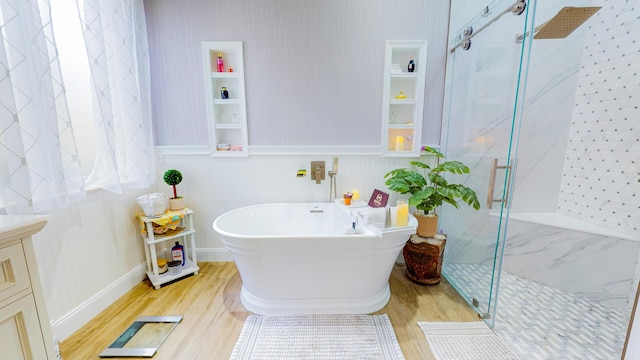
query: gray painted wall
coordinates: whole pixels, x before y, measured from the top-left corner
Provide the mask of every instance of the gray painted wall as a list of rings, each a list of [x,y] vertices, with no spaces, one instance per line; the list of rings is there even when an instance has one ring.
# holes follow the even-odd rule
[[[423,144],[438,144],[440,137],[449,1],[397,0],[304,1],[288,0],[236,0],[232,1],[188,0],[145,0],[145,7],[150,46],[154,130],[156,146],[208,145],[207,123],[200,41],[244,41],[244,51],[249,145],[260,146],[307,145],[318,146],[381,145],[381,139],[384,50],[386,40],[429,40],[423,135]]]

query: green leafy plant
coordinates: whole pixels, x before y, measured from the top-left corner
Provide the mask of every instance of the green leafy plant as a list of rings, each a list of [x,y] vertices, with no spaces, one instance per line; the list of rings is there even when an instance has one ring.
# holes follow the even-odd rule
[[[390,190],[403,194],[413,194],[408,200],[409,205],[426,214],[430,214],[443,203],[447,203],[459,209],[458,199],[477,210],[481,207],[475,191],[461,184],[452,184],[441,174],[445,173],[458,174],[467,174],[471,171],[467,166],[458,161],[439,162],[445,155],[430,147],[424,146],[423,150],[436,158],[433,164],[427,164],[417,160],[409,163],[419,171],[403,168],[395,169],[385,175],[385,183]]]
[[[176,199],[180,197],[177,196],[176,185],[177,185],[181,182],[183,178],[181,172],[177,170],[173,169],[172,169],[165,171],[163,178],[165,183],[173,187],[173,195],[174,195],[172,199]]]

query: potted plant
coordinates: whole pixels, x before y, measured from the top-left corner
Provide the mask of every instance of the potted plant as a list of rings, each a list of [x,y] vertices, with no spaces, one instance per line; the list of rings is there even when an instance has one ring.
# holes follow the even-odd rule
[[[344,193],[343,196],[344,204],[347,205],[351,205],[351,202],[353,195],[351,192],[346,192],[348,193]]]
[[[444,157],[443,153],[424,145],[423,150],[427,153],[434,156],[435,160],[431,165],[418,161],[413,161],[409,163],[419,171],[403,168],[393,170],[385,175],[385,183],[390,190],[403,194],[411,193],[407,203],[418,210],[413,214],[418,220],[417,234],[422,237],[429,238],[434,236],[437,232],[438,218],[434,211],[445,202],[459,209],[458,199],[477,210],[481,207],[475,191],[464,185],[451,183],[444,177],[442,173],[461,174],[468,174],[470,171],[468,167],[459,161],[448,161],[440,163]]]
[[[165,172],[163,178],[165,183],[173,187],[173,197],[169,199],[169,206],[170,210],[179,210],[185,208],[183,197],[177,195],[176,186],[181,182],[183,178],[181,172],[174,169],[170,169]]]

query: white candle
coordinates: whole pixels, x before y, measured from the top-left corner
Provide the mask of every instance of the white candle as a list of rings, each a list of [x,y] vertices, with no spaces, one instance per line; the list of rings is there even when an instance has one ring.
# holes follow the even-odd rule
[[[404,137],[402,136],[396,136],[395,143],[395,151],[403,151],[404,145]]]

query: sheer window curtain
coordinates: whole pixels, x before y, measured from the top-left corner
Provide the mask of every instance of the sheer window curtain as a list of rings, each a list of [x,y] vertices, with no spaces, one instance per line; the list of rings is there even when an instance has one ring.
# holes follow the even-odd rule
[[[97,156],[92,173],[87,182],[87,187],[98,187],[121,194],[123,187],[141,188],[148,187],[155,182],[155,161],[151,123],[150,82],[149,55],[143,5],[143,0],[77,0],[84,31],[84,36],[92,79],[96,125]]]
[[[48,0],[0,0],[0,27],[2,35],[2,45],[0,49],[0,200],[7,214],[29,214],[67,205],[70,201],[84,197],[83,181],[72,127],[69,118],[66,100],[51,23],[50,4]]]
[[[7,214],[30,214],[64,206],[85,196],[85,187],[101,188],[118,193],[125,187],[145,188],[156,182],[151,124],[149,68],[148,48],[142,0],[88,0],[71,3],[77,7],[84,26],[84,34],[94,93],[97,152],[94,168],[88,180],[83,180],[73,128],[69,116],[54,34],[51,24],[51,0],[0,0],[0,28],[2,39],[0,50],[0,203]]]

